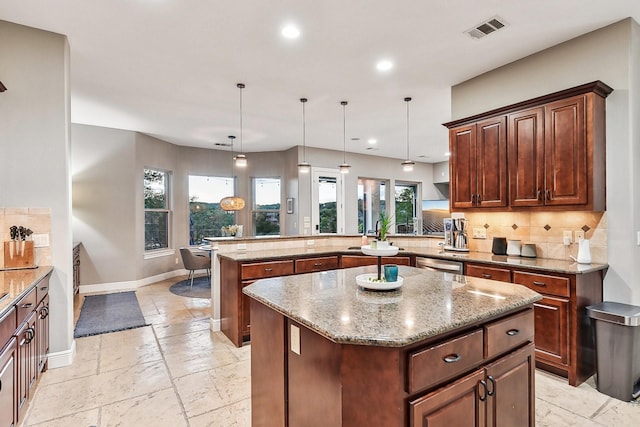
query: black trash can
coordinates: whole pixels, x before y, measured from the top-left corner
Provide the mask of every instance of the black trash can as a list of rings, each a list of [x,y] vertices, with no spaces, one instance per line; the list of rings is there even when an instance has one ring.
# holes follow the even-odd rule
[[[598,304],[586,307],[589,317],[595,321],[597,388],[600,392],[623,401],[630,401],[640,396],[640,306],[611,302],[603,302]]]

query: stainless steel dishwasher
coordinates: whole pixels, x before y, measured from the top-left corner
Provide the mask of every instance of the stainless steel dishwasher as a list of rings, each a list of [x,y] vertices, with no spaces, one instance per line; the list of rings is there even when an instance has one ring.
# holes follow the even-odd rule
[[[419,268],[428,270],[433,271],[438,271],[457,274],[463,274],[463,263],[454,261],[431,258],[417,257],[416,260],[416,266]]]

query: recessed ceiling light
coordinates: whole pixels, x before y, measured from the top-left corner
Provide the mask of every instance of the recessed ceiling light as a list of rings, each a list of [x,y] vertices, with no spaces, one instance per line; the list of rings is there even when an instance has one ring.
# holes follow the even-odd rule
[[[367,142],[370,144],[372,144],[372,145],[377,143],[377,140],[372,138],[370,140],[369,138]]]
[[[292,24],[289,24],[282,28],[281,33],[285,38],[294,39],[299,37],[300,35],[300,30],[296,26]]]
[[[376,64],[376,68],[380,71],[388,71],[393,68],[393,63],[389,60],[381,60]]]

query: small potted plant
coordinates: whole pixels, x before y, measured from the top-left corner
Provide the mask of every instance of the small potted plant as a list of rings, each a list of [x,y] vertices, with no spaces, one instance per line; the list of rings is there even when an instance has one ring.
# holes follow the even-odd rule
[[[388,235],[392,220],[391,216],[388,216],[385,212],[381,212],[379,216],[379,221],[378,219],[377,226],[378,226],[377,231],[378,247],[383,246],[388,246],[389,244],[387,241],[387,235]]]

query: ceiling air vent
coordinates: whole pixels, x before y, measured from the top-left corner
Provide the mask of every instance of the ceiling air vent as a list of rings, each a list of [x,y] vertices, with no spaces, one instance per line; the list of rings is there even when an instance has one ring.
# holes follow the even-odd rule
[[[481,23],[464,32],[474,39],[479,39],[494,32],[503,28],[509,24],[502,18],[498,16],[496,16],[486,21]]]

